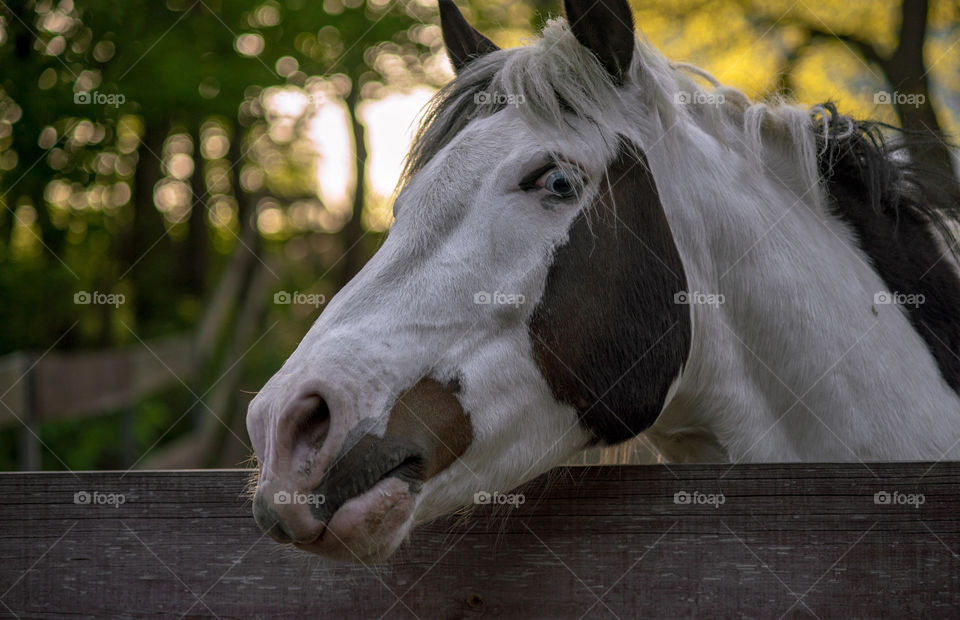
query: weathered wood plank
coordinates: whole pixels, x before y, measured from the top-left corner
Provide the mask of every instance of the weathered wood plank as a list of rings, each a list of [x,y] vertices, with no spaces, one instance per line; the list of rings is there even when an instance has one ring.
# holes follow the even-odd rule
[[[17,424],[32,415],[35,421],[44,422],[82,416],[133,405],[140,399],[166,386],[188,380],[194,367],[191,336],[180,336],[132,346],[126,349],[71,352],[51,352],[39,358],[35,364],[24,362],[31,360],[28,355],[19,353],[0,358],[0,395],[7,393],[2,399],[7,406],[0,405],[0,427]],[[30,376],[23,376],[28,367]]]
[[[187,380],[191,367],[191,342],[188,336],[136,345],[122,350],[60,353],[51,353],[42,359],[33,371],[36,376],[36,416],[45,421],[76,417],[131,405],[141,398],[165,386]]]
[[[526,501],[517,508],[481,507],[466,518],[441,520],[419,528],[388,566],[373,568],[336,564],[284,548],[260,536],[243,493],[247,471],[0,474],[0,614],[28,617],[131,617],[181,615],[204,617],[489,617],[799,617],[841,618],[915,615],[956,618],[960,613],[960,463],[858,465],[612,466],[562,469],[525,487]],[[123,493],[124,504],[117,506],[74,504],[75,492]],[[878,491],[924,495],[920,506],[876,504]],[[720,506],[675,503],[679,492],[725,495]]]

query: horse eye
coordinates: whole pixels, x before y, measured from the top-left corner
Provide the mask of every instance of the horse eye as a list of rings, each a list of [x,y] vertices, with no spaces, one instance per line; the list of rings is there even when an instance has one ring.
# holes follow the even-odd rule
[[[582,184],[582,179],[578,178],[574,172],[563,171],[558,168],[552,168],[544,173],[533,183],[536,187],[541,188],[558,197],[563,198],[568,198],[577,194]]]

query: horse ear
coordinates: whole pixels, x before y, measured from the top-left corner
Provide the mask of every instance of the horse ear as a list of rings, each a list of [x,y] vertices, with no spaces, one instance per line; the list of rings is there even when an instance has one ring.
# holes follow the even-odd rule
[[[565,16],[574,35],[581,44],[592,51],[611,76],[616,84],[622,84],[624,75],[627,71],[633,56],[635,45],[635,38],[633,16],[627,0],[564,0]]]
[[[442,32],[445,45],[455,71],[459,73],[466,64],[473,59],[498,50],[497,46],[470,25],[452,0],[439,0],[439,4]]]

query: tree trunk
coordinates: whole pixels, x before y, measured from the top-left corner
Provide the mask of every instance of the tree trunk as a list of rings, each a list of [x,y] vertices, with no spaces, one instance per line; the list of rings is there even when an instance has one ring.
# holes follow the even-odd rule
[[[6,78],[27,91],[13,93],[21,105],[22,116],[13,131],[11,148],[18,155],[18,166],[0,181],[0,194],[4,195],[3,201],[9,209],[7,216],[11,220],[10,232],[14,227],[13,219],[19,197],[28,197],[36,212],[36,224],[40,232],[41,254],[52,257],[58,268],[66,241],[66,231],[55,228],[43,197],[50,170],[45,166],[46,150],[40,147],[37,140],[40,130],[58,119],[54,107],[36,107],[24,104],[42,99],[49,96],[38,89],[36,73],[42,65],[34,59],[40,54],[34,47],[35,36],[28,24],[32,24],[37,15],[31,3],[15,2],[8,9],[14,17],[5,24],[9,36],[13,41],[15,64],[5,68]]]
[[[119,241],[119,259],[121,278],[129,277],[132,281],[134,312],[137,323],[142,325],[152,320],[169,301],[163,297],[166,292],[156,285],[164,280],[162,275],[158,280],[152,272],[158,267],[165,270],[170,247],[162,215],[155,206],[153,194],[155,185],[161,178],[161,163],[159,159],[167,133],[168,123],[152,123],[148,121],[138,151],[138,160],[134,175],[131,222]]]
[[[942,130],[931,101],[927,67],[924,55],[929,5],[927,0],[904,0],[901,8],[902,20],[899,44],[893,55],[887,59],[881,58],[879,63],[891,87],[897,96],[892,103],[904,129],[928,133],[931,139],[924,143],[911,147],[911,155],[915,161],[933,169],[957,181],[957,177],[953,164],[950,149],[941,137]]]
[[[256,226],[250,218],[254,217],[255,203],[253,198],[242,186],[240,182],[244,156],[243,147],[244,134],[242,126],[235,121],[228,150],[228,157],[233,175],[232,182],[233,191],[238,207],[238,222],[240,231],[250,228],[256,230]],[[243,233],[239,232],[241,238]]]
[[[880,68],[887,83],[893,92],[892,104],[903,129],[924,133],[928,139],[915,142],[909,146],[912,159],[919,164],[935,171],[956,183],[960,182],[953,163],[953,156],[950,148],[943,139],[941,126],[931,100],[927,66],[924,56],[929,4],[928,0],[903,0],[900,6],[901,23],[897,48],[890,56],[884,56],[870,40],[848,33],[838,33],[817,24],[800,21],[779,20],[771,24],[761,21],[771,28],[782,22],[797,25],[806,30],[810,40],[838,40],[859,52],[865,61],[876,64]]]
[[[199,122],[192,130],[194,170],[191,179],[192,206],[188,224],[188,234],[180,251],[178,273],[178,291],[197,297],[204,296],[209,254],[208,245],[209,237],[206,200],[207,196],[204,172],[204,161],[202,153]]]
[[[235,451],[238,440],[247,454],[251,451],[246,432],[238,433],[234,431],[237,417],[245,417],[246,410],[238,407],[238,394],[243,376],[243,360],[250,347],[264,336],[263,324],[271,298],[270,291],[275,282],[274,269],[265,261],[274,262],[264,256],[255,263],[235,321],[224,365],[227,369],[218,376],[219,382],[210,394],[208,414],[205,427],[200,430],[202,436],[209,438],[206,443],[209,448],[202,453],[202,467],[222,466],[222,459],[228,445]],[[237,466],[236,462],[228,466]]]
[[[358,117],[359,92],[361,88],[355,79],[352,88],[346,100],[355,146],[356,168],[356,188],[354,193],[351,217],[343,229],[342,236],[345,249],[338,288],[342,287],[360,270],[369,258],[367,247],[363,240],[366,234],[362,224],[363,210],[366,196],[365,185],[367,153],[365,141],[365,129]]]

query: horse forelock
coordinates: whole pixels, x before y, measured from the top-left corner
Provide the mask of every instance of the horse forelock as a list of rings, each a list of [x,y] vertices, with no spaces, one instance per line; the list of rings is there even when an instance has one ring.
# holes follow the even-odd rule
[[[510,105],[516,109],[535,135],[568,132],[572,140],[581,137],[571,130],[570,118],[586,119],[598,131],[603,143],[595,146],[588,140],[578,140],[578,147],[596,151],[583,154],[610,162],[616,157],[619,137],[625,135],[643,148],[660,140],[665,133],[687,126],[710,135],[718,141],[744,153],[761,153],[764,140],[783,140],[793,145],[793,153],[803,172],[805,189],[815,187],[820,181],[816,164],[816,132],[821,127],[816,117],[821,108],[808,109],[778,99],[756,103],[736,88],[725,86],[704,70],[686,63],[671,63],[641,36],[637,38],[634,58],[622,87],[615,83],[596,57],[578,42],[564,19],[549,20],[540,36],[525,46],[488,53],[470,62],[451,82],[437,92],[428,105],[406,160],[400,183],[405,184],[457,136],[474,119],[490,116]]]

